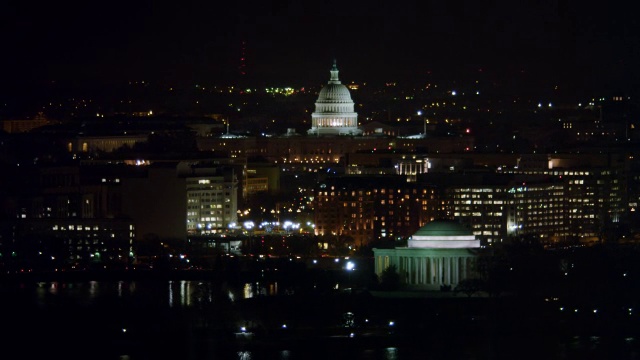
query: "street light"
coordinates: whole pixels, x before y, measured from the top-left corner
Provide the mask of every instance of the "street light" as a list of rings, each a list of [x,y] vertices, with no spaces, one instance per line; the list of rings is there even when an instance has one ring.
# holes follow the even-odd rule
[[[423,128],[424,126],[423,132],[423,136],[426,137],[426,119],[422,119],[423,123]],[[422,116],[422,111],[420,110],[418,110],[417,113],[418,116]]]

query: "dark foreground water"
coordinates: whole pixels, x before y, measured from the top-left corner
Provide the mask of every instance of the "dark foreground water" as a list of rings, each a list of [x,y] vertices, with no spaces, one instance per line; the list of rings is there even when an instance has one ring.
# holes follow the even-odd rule
[[[298,294],[278,289],[278,283],[249,283],[232,286],[225,283],[201,281],[137,280],[139,281],[15,282],[0,284],[2,359],[362,359],[637,359],[639,352],[637,334],[640,330],[630,314],[626,317],[600,310],[565,308],[553,303],[525,303],[508,299],[468,298],[464,296],[440,297],[425,296],[402,299],[373,296],[369,293],[341,291]]]

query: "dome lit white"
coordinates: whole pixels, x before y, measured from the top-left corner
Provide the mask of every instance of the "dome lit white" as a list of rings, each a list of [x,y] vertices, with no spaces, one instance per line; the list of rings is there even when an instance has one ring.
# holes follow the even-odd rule
[[[307,131],[309,135],[359,135],[363,132],[357,127],[357,114],[354,110],[354,103],[351,97],[349,89],[341,83],[338,77],[338,70],[335,61],[330,72],[331,76],[327,85],[322,88],[315,104],[315,111],[312,115],[312,128]]]

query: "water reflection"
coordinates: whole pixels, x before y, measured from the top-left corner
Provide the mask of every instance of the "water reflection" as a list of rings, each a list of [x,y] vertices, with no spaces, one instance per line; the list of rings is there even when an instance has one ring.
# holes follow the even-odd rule
[[[19,299],[10,302],[18,311],[14,321],[6,324],[7,328],[17,328],[15,337],[34,336],[34,330],[38,339],[49,339],[49,344],[58,344],[69,339],[77,339],[76,343],[92,350],[107,343],[117,352],[112,358],[129,354],[131,360],[147,359],[139,353],[153,351],[160,353],[168,349],[177,355],[165,358],[193,360],[219,358],[256,359],[281,359],[338,358],[399,360],[422,357],[426,344],[418,342],[399,342],[387,339],[380,341],[367,339],[357,327],[353,329],[365,304],[358,303],[356,309],[342,308],[350,305],[340,297],[335,303],[330,301],[299,305],[296,297],[266,298],[259,301],[256,297],[278,295],[278,284],[274,282],[248,282],[232,286],[211,281],[125,281],[45,282],[21,284],[11,291],[3,287],[7,299]],[[547,342],[546,346],[539,347],[538,353],[578,359],[582,355],[593,353],[602,354],[614,349],[634,359],[638,352],[637,333],[625,333],[613,339],[599,333],[593,333],[572,337],[570,333],[561,339],[536,338]],[[351,338],[347,336],[326,338],[319,335],[321,326],[339,324],[339,320],[347,320],[348,329],[340,334],[356,334]],[[254,344],[247,345],[236,340],[232,333],[244,330],[255,333],[256,343],[264,344],[263,339],[276,339],[263,349]],[[478,359],[478,352],[487,350],[484,346],[471,343],[457,350],[452,358]],[[379,320],[386,325],[390,318],[378,319],[368,314],[361,319],[368,324]],[[437,356],[433,355],[430,359],[444,359],[442,345]],[[515,355],[518,351],[501,345],[500,349]],[[486,336],[486,340],[497,342],[503,339]],[[281,295],[287,294],[287,288],[281,284]],[[355,316],[342,317],[354,309]],[[62,327],[59,324],[72,324],[76,327]],[[307,309],[319,313],[314,318]],[[392,318],[399,325],[402,319]]]
[[[398,358],[398,349],[394,347],[390,347],[385,349],[385,359],[388,360],[397,360]]]
[[[242,298],[247,299],[252,298],[256,296],[271,296],[278,295],[278,282],[266,283],[254,282],[256,283],[245,283],[242,290]]]
[[[294,359],[302,357],[296,357],[292,356],[292,352],[289,350],[281,350],[267,357],[269,358],[284,360]],[[255,352],[249,351],[237,351],[238,360],[249,360],[260,356],[261,354]]]
[[[278,282],[266,283],[256,282],[243,284],[240,288],[225,287],[221,288],[211,282],[182,280],[183,281],[166,281],[164,296],[169,307],[191,307],[197,304],[212,303],[215,291],[224,290],[229,300],[233,302],[238,299],[248,299],[260,296],[271,296],[278,295]],[[139,285],[136,281],[125,281],[103,282],[96,281],[68,283],[52,281],[54,282],[37,282],[35,292],[37,302],[44,307],[48,297],[73,297],[85,304],[89,304],[105,296],[115,296],[121,299],[133,295]]]
[[[92,299],[96,297],[98,292],[98,282],[96,281],[90,281],[90,283],[89,294]]]
[[[195,294],[194,285],[194,281],[188,281],[182,280],[178,282],[169,281],[168,288],[168,302],[170,307],[178,306],[185,307],[190,307],[193,303],[194,297],[197,297],[197,300],[201,300],[201,295]]]
[[[253,288],[250,283],[245,283],[243,290],[244,297],[245,299],[252,298],[253,296]]]
[[[238,351],[236,354],[238,360],[249,360],[260,356],[265,355],[269,358],[284,360],[295,359],[303,359],[309,357],[308,353],[299,351],[295,352],[287,349],[285,350],[280,350],[270,354],[264,354],[254,351]],[[395,347],[387,347],[389,348],[367,349],[361,351],[361,356],[355,358],[369,359],[392,360],[399,360],[401,359],[398,354],[398,349]],[[341,356],[334,353],[328,358],[336,358],[343,359],[351,353],[346,349],[335,348],[334,351],[343,351],[346,353]]]
[[[191,306],[192,303],[191,298],[192,300],[191,283],[193,282],[188,282],[184,280],[180,282],[180,294],[181,304],[184,306]]]
[[[79,297],[75,300],[79,301],[83,304],[91,303],[98,295],[98,285],[96,282],[82,283],[69,283],[53,281],[51,282],[40,282],[36,283],[34,294],[36,303],[40,308],[44,308],[51,299],[62,298]],[[32,287],[27,284],[21,284],[20,288],[24,290]]]

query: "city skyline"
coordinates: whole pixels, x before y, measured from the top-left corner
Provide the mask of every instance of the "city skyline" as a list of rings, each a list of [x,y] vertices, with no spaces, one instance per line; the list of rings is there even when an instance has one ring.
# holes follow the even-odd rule
[[[354,2],[300,3],[277,1],[266,3],[247,1],[223,6],[191,2],[174,4],[112,2],[107,5],[24,3],[4,4],[2,29],[6,36],[0,76],[5,90],[57,82],[96,86],[134,80],[144,80],[158,83],[189,84],[195,82],[222,83],[323,84],[332,60],[336,57],[345,80],[366,81],[422,81],[428,78],[470,80],[481,72],[494,81],[513,82],[512,86],[533,87],[559,84],[571,91],[635,91],[640,73],[632,65],[638,61],[638,23],[625,8],[567,1],[551,1],[541,4],[514,4],[501,0],[488,5],[464,1],[456,4],[403,2],[395,4]]]

